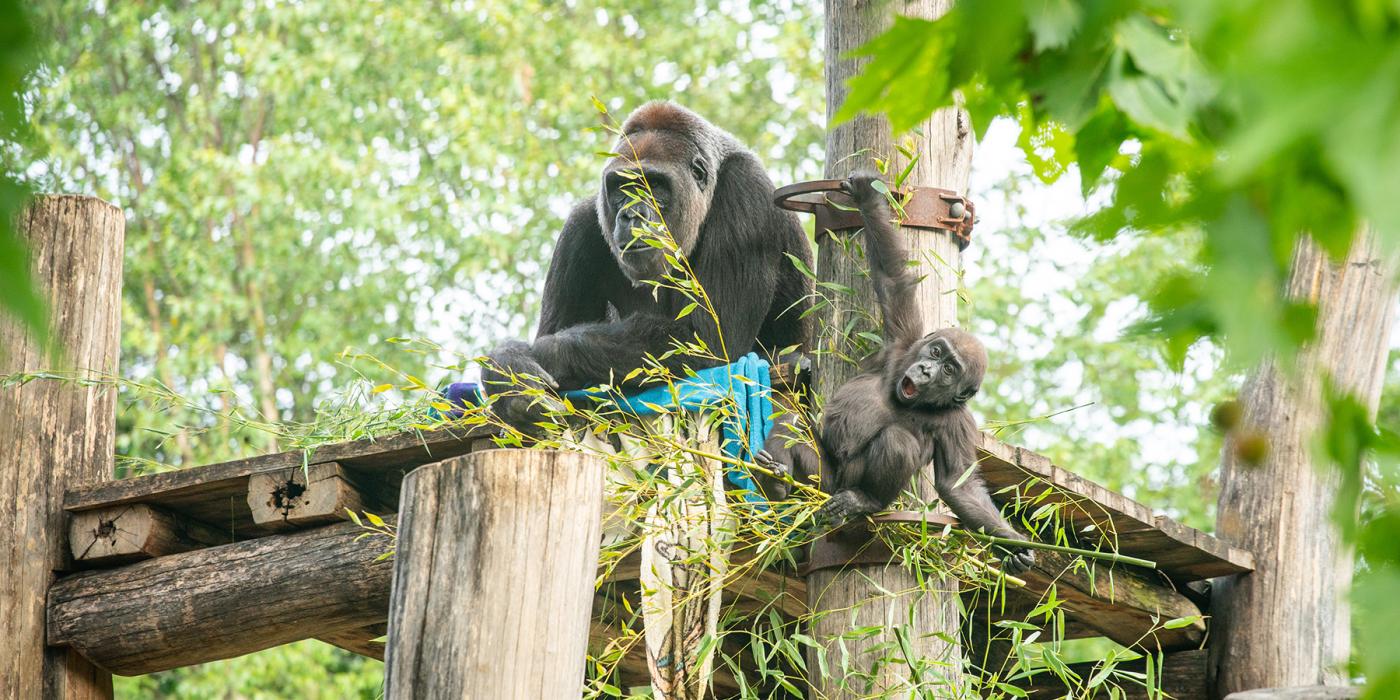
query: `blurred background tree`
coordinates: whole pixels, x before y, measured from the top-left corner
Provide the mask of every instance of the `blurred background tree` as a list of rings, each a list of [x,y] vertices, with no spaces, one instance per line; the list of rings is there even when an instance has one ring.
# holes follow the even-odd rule
[[[121,371],[127,379],[164,385],[210,410],[303,420],[346,379],[334,358],[345,347],[366,349],[434,383],[433,360],[382,342],[393,336],[424,336],[466,355],[532,330],[541,277],[562,218],[573,201],[591,192],[608,139],[597,129],[593,95],[621,114],[652,98],[678,99],[754,146],[779,184],[819,176],[824,130],[821,18],[813,3],[796,0],[559,1],[408,3],[313,0],[284,3],[43,0],[29,7],[39,40],[38,69],[28,74],[25,111],[35,129],[32,140],[1,134],[0,171],[38,189],[93,194],[121,205],[128,218]],[[995,360],[978,410],[984,419],[1014,421],[1083,408],[1013,428],[1012,440],[1041,450],[1076,471],[1209,530],[1220,439],[1206,428],[1209,407],[1238,384],[1210,342],[1194,346],[1179,370],[1151,340],[1122,332],[1145,314],[1153,281],[1197,265],[1198,239],[1124,234],[1106,243],[1069,234],[1066,223],[1105,205],[1084,196],[1075,167],[1053,185],[1043,184],[1018,148],[1018,123],[1003,119],[980,145],[972,194],[983,217],[967,260],[972,329],[986,337]],[[380,666],[313,641],[230,661],[117,682],[126,697],[378,697]],[[119,450],[142,468],[177,468],[265,452],[273,447],[266,434],[236,430],[200,411],[131,401],[118,416]],[[1400,416],[1392,391],[1381,415]],[[1400,363],[1392,362],[1391,384],[1400,383]]]

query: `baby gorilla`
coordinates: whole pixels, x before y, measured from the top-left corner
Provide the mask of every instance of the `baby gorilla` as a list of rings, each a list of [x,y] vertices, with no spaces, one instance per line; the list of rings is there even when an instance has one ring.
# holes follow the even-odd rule
[[[968,530],[1025,541],[1000,514],[977,473],[963,473],[974,466],[978,427],[965,403],[979,391],[987,362],[986,350],[976,338],[960,329],[948,328],[924,335],[914,290],[917,280],[906,259],[885,193],[875,190],[875,173],[857,173],[842,186],[854,198],[864,220],[864,233],[871,277],[882,314],[885,346],[863,362],[861,373],[842,385],[826,403],[819,439],[823,460],[830,467],[831,483],[822,485],[832,496],[816,515],[819,521],[840,525],[854,517],[887,509],[923,465],[934,462],[937,494]],[[769,438],[757,462],[778,474],[813,474],[817,460],[811,448],[778,433]],[[1017,550],[1006,561],[1007,572],[1019,573],[1035,561],[1031,550]]]

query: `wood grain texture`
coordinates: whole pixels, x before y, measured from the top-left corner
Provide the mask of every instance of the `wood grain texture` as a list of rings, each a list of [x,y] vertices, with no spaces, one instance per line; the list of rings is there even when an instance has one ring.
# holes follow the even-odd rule
[[[72,646],[101,667],[120,675],[137,675],[236,656],[308,638],[382,623],[388,604],[392,562],[375,560],[389,548],[387,537],[359,538],[365,531],[351,522],[166,556],[118,568],[74,574],[59,580],[49,591],[48,637],[51,644]]]
[[[863,672],[887,653],[872,647],[893,641],[892,626],[908,624],[914,654],[932,664],[945,663],[923,681],[935,695],[951,694],[950,687],[959,684],[960,630],[956,583],[950,581],[921,590],[913,576],[894,565],[817,570],[808,576],[809,605],[816,614],[811,627],[814,638],[826,646],[830,676],[814,680],[813,697],[860,698],[867,684],[875,690],[908,686],[910,672],[900,663],[882,663],[872,678],[841,678],[843,663]],[[818,275],[823,282],[834,282],[856,291],[853,295],[838,295],[821,311],[815,376],[818,393],[826,397],[854,374],[854,367],[839,357],[857,355],[836,331],[855,321],[855,331],[874,328],[869,309],[877,309],[863,254],[850,255],[836,236],[819,236]],[[887,28],[896,13],[920,17],[937,17],[951,8],[950,0],[896,0],[892,2],[852,2],[848,0],[825,0],[825,43],[828,122],[846,100],[848,80],[858,72],[864,60],[849,58],[849,53]],[[962,256],[951,234],[905,228],[905,246],[922,279],[916,291],[926,330],[957,325],[956,291]],[[924,135],[914,150],[919,156],[906,185],[931,186],[966,192],[974,140],[965,113],[949,108],[934,114],[920,126]],[[830,128],[826,146],[826,178],[845,178],[856,168],[871,165],[870,156],[890,159],[893,174],[902,171],[909,161],[896,152],[897,141],[885,119],[863,116]],[[840,635],[863,625],[882,625],[888,631],[873,638],[839,643]],[[934,499],[931,466],[916,478],[915,490],[926,504]],[[814,652],[810,653],[809,668],[816,668]]]
[[[414,467],[470,452],[474,441],[492,431],[487,426],[468,429],[447,428],[429,432],[406,432],[390,436],[328,444],[307,453],[298,449],[223,463],[102,483],[69,491],[64,498],[64,507],[71,512],[136,503],[151,504],[226,531],[231,540],[239,540],[278,532],[278,528],[255,523],[247,501],[249,480],[253,475],[268,474],[324,462],[338,462],[366,497],[377,503],[397,504],[401,478]]]
[[[0,579],[0,698],[111,698],[110,677],[66,649],[45,648],[44,633],[45,593],[57,572],[72,568],[66,541],[66,516],[62,508],[63,490],[112,478],[115,429],[115,390],[108,386],[81,387],[49,381],[39,381],[0,391],[0,565],[5,573]],[[50,306],[50,342],[60,353],[47,358],[35,339],[6,317],[0,316],[0,375],[28,371],[64,369],[81,373],[114,374],[118,365],[124,217],[118,208],[92,197],[40,196],[21,215],[18,225],[29,245],[35,284]]]
[[[160,508],[143,504],[134,504],[107,509],[84,511],[71,517],[69,525],[69,544],[74,560],[83,567],[116,565],[228,543],[227,537],[221,531],[170,513]]]
[[[362,494],[343,466],[336,462],[326,462],[312,465],[249,475],[246,500],[254,522],[260,526],[277,529],[292,529],[348,519],[347,510],[359,513],[367,507],[368,497]]]
[[[399,548],[396,555],[385,679],[385,698],[561,698],[578,696],[582,688],[601,532],[605,462],[573,451],[484,450],[413,471],[405,480],[401,499]]]
[[[1361,689],[1354,687],[1328,686],[1307,686],[1303,687],[1258,689],[1238,692],[1230,694],[1224,700],[1346,700],[1361,697]]]
[[[1338,488],[1338,469],[1314,462],[1312,441],[1323,419],[1322,376],[1359,399],[1374,416],[1379,400],[1395,304],[1395,260],[1384,255],[1370,232],[1360,235],[1345,263],[1334,265],[1316,245],[1306,240],[1296,248],[1287,290],[1292,297],[1318,304],[1317,338],[1298,356],[1296,373],[1268,360],[1249,377],[1239,395],[1244,411],[1242,426],[1266,435],[1270,452],[1260,466],[1240,462],[1228,441],[1223,454],[1217,524],[1219,538],[1254,553],[1256,572],[1215,582],[1211,671],[1217,696],[1255,688],[1342,684],[1350,648],[1349,610],[1344,598],[1352,577],[1353,555],[1330,520]]]
[[[1169,582],[1155,578],[1153,574],[1131,566],[1109,567],[1101,563],[1094,566],[1091,574],[1076,564],[1076,557],[1055,552],[1041,551],[1033,568],[1020,576],[1028,583],[1026,590],[1017,592],[1041,597],[1051,585],[1057,586],[1058,596],[1072,619],[1125,646],[1151,651],[1165,650],[1172,651],[1199,648],[1205,639],[1206,626],[1200,608],[1184,594],[1171,588]],[[1200,618],[1187,625],[1174,629],[1161,629],[1161,623],[1180,618]]]
[[[1023,448],[1012,446],[984,433],[978,452],[978,468],[995,500],[1001,503],[1014,502],[1019,498],[1038,507],[1046,503],[1060,503],[1060,514],[1073,531],[1080,534],[1083,546],[1101,546],[1105,549],[1154,561],[1160,570],[1179,583],[1253,570],[1253,559],[1248,552],[1228,544],[1206,533],[1182,525],[1167,516],[1155,515],[1151,508],[1055,465],[1048,458]]]
[[[381,622],[369,626],[349,629],[319,635],[315,638],[321,641],[362,656],[379,660],[384,660],[386,647],[384,641],[373,641],[379,640],[387,634],[387,622]]]

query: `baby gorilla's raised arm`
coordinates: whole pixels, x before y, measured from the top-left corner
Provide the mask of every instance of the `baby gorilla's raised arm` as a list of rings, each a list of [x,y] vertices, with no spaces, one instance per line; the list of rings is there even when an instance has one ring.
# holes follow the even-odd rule
[[[882,315],[885,346],[888,351],[899,353],[920,339],[924,331],[914,291],[918,280],[910,266],[886,193],[876,190],[874,183],[880,181],[878,174],[871,171],[861,171],[851,176],[845,186],[860,210],[864,223],[865,250],[870,266],[870,275]]]

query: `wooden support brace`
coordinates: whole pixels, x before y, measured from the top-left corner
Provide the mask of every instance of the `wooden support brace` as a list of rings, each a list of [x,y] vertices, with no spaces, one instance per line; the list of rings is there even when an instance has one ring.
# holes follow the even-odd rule
[[[1034,568],[1020,576],[1028,582],[1026,593],[1040,595],[1054,584],[1065,608],[1077,622],[1097,630],[1104,636],[1125,646],[1148,650],[1182,650],[1199,648],[1205,637],[1204,617],[1196,604],[1186,595],[1127,566],[1111,568],[1099,564],[1091,572],[1075,564],[1072,556],[1039,550]],[[1160,623],[1183,618],[1196,618],[1189,624],[1171,629],[1163,629]]]
[[[358,512],[366,508],[366,499],[338,462],[326,462],[312,465],[250,475],[248,482],[247,502],[255,524],[274,529],[289,529],[346,520],[347,510]]]
[[[1206,690],[1206,652],[1201,649],[1167,654],[1163,657],[1160,668],[1156,670],[1160,685],[1161,694],[1149,693],[1146,688],[1121,678],[1114,682],[1124,694],[1115,696],[1127,700],[1160,700],[1164,698],[1172,698],[1176,700],[1196,700],[1208,697]],[[1029,679],[1016,681],[1011,684],[1027,691],[1028,697],[1034,700],[1055,700],[1066,697],[1071,690],[1063,685],[1051,672],[1045,671]],[[1092,663],[1070,664],[1069,669],[1086,681],[1101,669],[1100,665]],[[1121,663],[1116,667],[1123,672],[1142,674],[1146,669],[1145,658]],[[1100,692],[1099,696],[1108,697],[1108,692]]]
[[[230,536],[206,525],[145,504],[134,504],[77,513],[71,517],[69,527],[69,544],[74,560],[82,566],[107,566],[174,554],[230,542]]]
[[[387,634],[387,622],[382,622],[364,627],[354,628],[316,636],[318,640],[356,654],[383,661],[385,654],[385,643],[382,638]]]
[[[287,643],[382,623],[388,606],[392,561],[378,559],[390,546],[386,538],[359,538],[366,531],[350,522],[160,557],[118,568],[78,573],[59,580],[49,589],[47,622],[48,644],[71,647],[101,667],[119,675],[136,675],[233,657]]]

